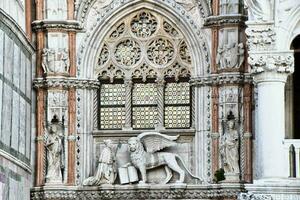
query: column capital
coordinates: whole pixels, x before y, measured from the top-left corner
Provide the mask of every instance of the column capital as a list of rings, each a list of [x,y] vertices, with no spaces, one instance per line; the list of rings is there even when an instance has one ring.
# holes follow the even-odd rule
[[[249,53],[248,62],[250,66],[252,74],[256,83],[263,82],[286,82],[286,79],[289,74],[293,73],[294,69],[294,58],[293,51],[277,52],[253,52],[252,54],[251,50]]]

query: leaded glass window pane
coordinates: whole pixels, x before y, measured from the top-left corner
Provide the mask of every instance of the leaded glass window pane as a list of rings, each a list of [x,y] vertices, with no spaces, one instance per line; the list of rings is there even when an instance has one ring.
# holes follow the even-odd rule
[[[157,88],[155,83],[135,83],[133,88],[132,95],[132,125],[134,129],[153,129],[157,123],[157,113],[158,115],[157,106]]]
[[[176,82],[171,82],[166,84],[165,91],[165,120],[164,120],[166,129],[167,128],[190,128],[191,121],[190,116],[191,116],[190,97],[190,87],[188,82],[182,82],[174,83]]]
[[[103,84],[101,85],[100,94],[100,129],[122,129],[122,128],[125,124],[125,89],[124,84]]]

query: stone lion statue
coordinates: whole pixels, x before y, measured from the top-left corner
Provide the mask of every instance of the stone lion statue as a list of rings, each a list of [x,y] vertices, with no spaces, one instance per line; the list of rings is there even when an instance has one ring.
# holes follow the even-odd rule
[[[159,132],[145,132],[138,135],[137,137],[133,137],[128,140],[128,147],[130,152],[130,156],[132,164],[141,172],[142,178],[141,183],[147,183],[147,177],[146,170],[149,169],[155,168],[160,166],[164,166],[167,175],[164,181],[165,184],[169,182],[173,175],[172,172],[173,170],[179,174],[179,180],[175,181],[178,183],[183,183],[185,176],[185,172],[178,164],[177,160],[180,160],[185,169],[189,174],[191,176],[202,181],[199,177],[194,176],[187,168],[185,164],[180,156],[174,153],[166,152],[158,152],[165,148],[170,147],[176,145],[176,142],[173,142],[180,136],[170,136],[158,133]]]

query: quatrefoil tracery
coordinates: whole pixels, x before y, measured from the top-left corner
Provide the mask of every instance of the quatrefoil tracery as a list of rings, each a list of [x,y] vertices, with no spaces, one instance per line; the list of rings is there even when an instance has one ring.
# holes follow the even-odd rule
[[[181,76],[186,76],[191,73],[191,55],[186,41],[182,33],[178,30],[174,24],[167,20],[163,16],[145,9],[144,9],[129,15],[120,22],[114,26],[104,41],[98,55],[98,64],[94,72],[100,77],[110,77],[110,79],[119,78],[124,74],[128,74],[133,78],[141,78],[144,80],[149,77],[165,76],[177,79]],[[112,70],[113,65],[118,70]]]

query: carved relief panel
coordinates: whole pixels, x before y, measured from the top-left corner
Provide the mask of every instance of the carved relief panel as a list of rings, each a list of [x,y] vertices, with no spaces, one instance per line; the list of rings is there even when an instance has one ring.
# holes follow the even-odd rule
[[[69,60],[68,39],[68,35],[65,33],[48,33],[47,36],[47,48],[44,48],[42,52],[42,66],[45,74],[50,75],[67,75],[69,70],[70,63]]]
[[[244,44],[239,41],[240,35],[239,29],[237,28],[224,28],[219,31],[219,43],[217,51],[216,61],[216,65],[217,65],[219,70],[230,69],[238,69],[243,64],[244,60],[245,49]]]
[[[50,122],[55,115],[59,121],[63,121],[61,120],[64,119],[66,125],[67,119],[67,110],[68,104],[67,91],[61,90],[50,90],[48,91],[47,104],[47,121]]]

